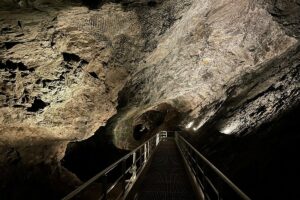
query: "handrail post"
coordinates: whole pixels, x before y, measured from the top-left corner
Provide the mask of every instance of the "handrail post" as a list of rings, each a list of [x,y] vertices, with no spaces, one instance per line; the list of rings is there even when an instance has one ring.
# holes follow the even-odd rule
[[[140,175],[141,170],[143,170],[150,156],[153,152],[153,150],[156,146],[155,147],[156,142],[157,144],[161,141],[163,137],[162,132],[161,132],[156,135],[152,136],[149,140],[146,141],[134,150],[117,161],[109,166],[105,169],[98,173],[80,186],[64,197],[62,200],[70,200],[96,181],[100,179],[103,185],[100,186],[103,191],[101,194],[100,199],[107,199],[111,190],[116,186],[123,186],[123,191],[119,191],[126,194],[126,190],[131,187],[129,184],[126,184],[126,171],[127,171],[126,167],[127,161],[132,154],[133,156],[133,163],[130,167],[133,169],[130,169],[132,173],[132,178]],[[116,183],[112,184],[111,187],[108,183],[108,173],[112,171],[117,169],[119,173],[120,167],[119,169],[120,164],[122,168],[121,170],[122,176],[118,179]],[[130,179],[134,182],[136,179]],[[137,158],[138,155],[138,160]]]
[[[199,152],[188,142],[181,136],[177,135],[177,142],[179,149],[181,152],[187,164],[191,170],[194,168],[193,166],[197,165],[197,167],[201,168],[201,175],[200,180],[203,186],[199,185],[201,188],[204,194],[204,196],[209,196],[209,191],[205,188],[209,187],[213,189],[213,191],[217,196],[217,200],[223,199],[221,193],[220,195],[220,190],[218,190],[212,182],[206,174],[208,174],[202,168],[199,164],[199,160],[195,159],[195,163],[193,162],[193,158],[197,158],[198,157],[204,165],[214,172],[218,177],[222,179],[222,181],[230,187],[235,193],[237,195],[241,198],[245,200],[250,200],[250,198],[242,191],[230,180],[218,169],[211,163]],[[199,176],[199,173],[196,172],[196,175],[193,171],[194,176]]]
[[[150,152],[150,141],[148,141],[147,144],[148,148],[147,149],[148,158],[149,158]]]
[[[103,199],[104,200],[108,199],[107,198],[107,175],[106,173],[103,177],[103,185],[102,186],[104,194]]]
[[[136,163],[136,152],[133,153],[133,157],[132,172],[132,179],[135,180],[136,178],[136,172],[137,168]]]
[[[144,146],[144,165],[146,163],[147,159],[147,143],[145,143]]]
[[[141,168],[143,164],[142,155],[142,148],[140,148],[139,151],[139,157],[140,161],[139,159],[140,165]]]
[[[126,186],[125,176],[126,170],[126,160],[123,160],[122,163],[122,175],[123,173],[122,182],[122,190],[123,194],[125,194]]]

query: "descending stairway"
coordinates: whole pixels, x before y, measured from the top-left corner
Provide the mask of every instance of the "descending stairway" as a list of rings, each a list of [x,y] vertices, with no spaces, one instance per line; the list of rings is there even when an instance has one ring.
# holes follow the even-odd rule
[[[177,148],[175,141],[172,137],[166,140],[161,142],[154,153],[152,160],[147,171],[140,181],[137,182],[138,187],[136,190],[134,197],[135,200],[166,200],[170,199],[175,200],[190,200],[195,199],[194,192],[191,184],[188,178],[180,153]]]
[[[245,194],[199,152],[188,142],[176,132],[175,134],[162,131],[151,138],[122,158],[110,166],[93,177],[75,190],[62,199],[65,200],[75,199],[90,200],[113,200],[117,199],[128,200],[192,200],[196,199],[203,200],[250,200],[250,198]]]

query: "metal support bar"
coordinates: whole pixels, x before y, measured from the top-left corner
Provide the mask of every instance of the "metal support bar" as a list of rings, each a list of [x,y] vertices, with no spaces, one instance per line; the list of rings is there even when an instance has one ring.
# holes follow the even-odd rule
[[[158,133],[135,149],[99,173],[73,191],[61,200],[67,200],[71,199],[75,197],[90,185],[96,181],[101,178],[103,180],[102,183],[103,193],[100,199],[106,199],[108,194],[113,190],[116,185],[121,185],[122,189],[122,194],[119,195],[124,196],[132,186],[138,176],[144,168],[154,150],[162,140],[162,133]],[[108,187],[107,179],[108,174],[113,174],[109,172],[115,171],[120,169],[117,167],[121,165],[122,170],[121,173],[120,178],[116,179],[110,187]],[[128,160],[132,155],[132,163],[126,171],[126,164]],[[130,181],[126,181],[126,175],[130,172],[131,174]],[[139,163],[139,166],[136,164]],[[138,154],[138,159],[137,157]]]
[[[126,160],[123,160],[122,165],[122,173],[123,177],[122,178],[122,193],[125,194],[126,184],[125,180],[126,170]]]
[[[103,193],[104,191],[103,196],[103,200],[106,200],[107,198],[107,187],[108,189],[107,184],[107,175],[106,173],[103,177],[103,181],[102,185],[103,183],[102,187],[103,185],[102,189],[103,187]]]
[[[217,199],[224,199],[224,198],[220,196],[220,191],[222,188],[217,189],[215,185],[212,182],[210,178],[206,176],[204,171],[200,164],[199,160],[206,165],[207,168],[215,173],[217,177],[218,177],[226,184],[231,188],[234,193],[242,199],[246,200],[250,200],[250,198],[244,193],[233,183],[219,170],[211,163],[200,153],[189,143],[181,136],[177,135],[176,133],[175,139],[178,147],[182,153],[183,157],[188,165],[190,169],[190,170],[194,175],[197,180],[201,180],[202,184],[198,184],[205,194],[208,195],[205,191],[209,188],[211,188],[214,193],[217,197]],[[213,197],[207,196],[208,199],[211,199]],[[197,173],[197,171],[200,171],[201,173]],[[200,175],[202,177],[197,177]]]

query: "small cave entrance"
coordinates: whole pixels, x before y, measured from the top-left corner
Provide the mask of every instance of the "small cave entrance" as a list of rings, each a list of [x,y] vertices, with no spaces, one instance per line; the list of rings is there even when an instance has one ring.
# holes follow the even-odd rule
[[[28,112],[37,112],[41,110],[42,110],[50,104],[48,103],[47,103],[41,100],[42,99],[35,98],[33,104],[32,102],[32,106],[28,108],[27,109]]]
[[[135,126],[133,132],[133,136],[135,140],[141,140],[149,131],[143,124],[139,124]]]
[[[102,0],[81,0],[81,3],[90,9],[96,9],[100,7],[98,6],[102,6],[100,5],[104,3],[104,1]]]
[[[155,7],[157,4],[157,2],[152,0],[150,1],[148,1],[147,5],[150,7]]]

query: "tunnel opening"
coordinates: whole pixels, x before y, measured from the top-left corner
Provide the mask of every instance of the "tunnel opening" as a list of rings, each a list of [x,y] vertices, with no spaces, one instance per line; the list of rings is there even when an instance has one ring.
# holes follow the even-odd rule
[[[135,126],[133,131],[133,135],[134,139],[138,141],[142,139],[149,131],[143,124],[139,124]]]
[[[157,2],[155,1],[150,1],[146,4],[150,7],[154,7],[157,6]]]
[[[97,9],[103,2],[103,0],[81,0],[81,3],[85,6],[92,10],[93,9]]]

